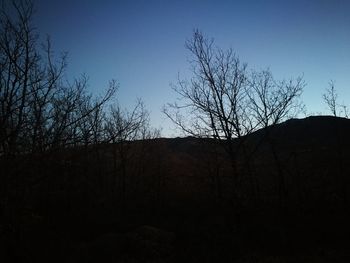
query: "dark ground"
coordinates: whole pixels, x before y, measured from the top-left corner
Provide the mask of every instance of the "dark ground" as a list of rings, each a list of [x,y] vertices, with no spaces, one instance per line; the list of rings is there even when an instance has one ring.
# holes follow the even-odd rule
[[[348,120],[315,117],[302,120],[292,120],[275,127],[271,132],[278,155],[278,160],[286,186],[286,196],[281,195],[277,166],[268,144],[263,142],[248,164],[241,157],[238,161],[238,172],[242,177],[239,188],[234,188],[232,168],[223,149],[211,140],[201,140],[193,138],[158,139],[121,144],[82,147],[35,155],[16,156],[10,159],[1,159],[1,171],[0,262],[350,262],[350,236],[348,192],[350,170],[348,166],[350,125]],[[263,130],[247,139],[247,149],[252,149],[263,137]]]

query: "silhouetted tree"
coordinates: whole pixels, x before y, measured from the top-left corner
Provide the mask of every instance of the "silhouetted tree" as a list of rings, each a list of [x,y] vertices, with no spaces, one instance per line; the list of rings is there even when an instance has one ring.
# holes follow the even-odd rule
[[[6,228],[10,229],[9,238],[16,249],[23,244],[23,236],[34,217],[34,211],[40,214],[40,227],[56,224],[64,224],[60,220],[75,213],[85,220],[85,215],[90,212],[100,199],[105,199],[108,194],[104,191],[111,182],[106,179],[112,168],[108,165],[117,162],[120,166],[120,193],[124,201],[126,192],[127,164],[132,158],[129,149],[130,141],[149,138],[160,135],[150,127],[149,114],[140,100],[132,110],[121,110],[120,106],[114,99],[118,86],[116,81],[112,80],[103,94],[99,96],[94,96],[88,92],[88,78],[84,75],[71,81],[67,80],[65,71],[67,63],[66,52],[58,57],[54,55],[49,37],[42,43],[33,23],[34,6],[31,0],[1,1],[0,16],[0,193],[0,233]],[[113,161],[108,151],[110,145],[103,145],[113,142],[118,152]],[[138,154],[138,160],[143,158],[142,154]],[[0,237],[5,242],[9,241]]]
[[[71,164],[71,160],[67,161],[72,152],[68,147],[109,142],[105,128],[106,120],[106,114],[105,105],[113,98],[117,91],[118,85],[116,81],[111,81],[104,94],[99,97],[92,96],[87,90],[87,77],[83,76],[71,82],[66,80],[65,71],[67,62],[65,52],[59,58],[53,55],[51,42],[48,37],[43,45],[33,24],[33,3],[29,0],[20,0],[16,1],[1,2],[0,19],[0,165],[1,169],[0,178],[0,202],[1,226],[6,221],[19,231],[21,224],[22,216],[27,198],[39,195],[38,190],[34,193],[34,185],[43,187],[45,181],[45,190],[41,190],[45,197],[47,212],[50,207],[49,195],[54,187],[59,187],[58,182],[63,182],[67,174],[72,173],[72,167],[79,167],[80,163]],[[80,190],[85,187],[80,184]]]
[[[329,85],[331,86],[327,89],[325,94],[323,94],[323,98],[327,106],[331,112],[333,116],[337,117],[337,111],[338,105],[337,101],[338,95],[335,90],[334,83],[332,80]]]
[[[130,141],[142,138],[142,134],[146,125],[149,121],[149,114],[146,109],[144,103],[140,100],[138,100],[137,103],[132,110],[124,110],[117,104],[113,104],[110,108],[110,110],[106,119],[105,129],[106,133],[107,141],[112,142]]]
[[[258,122],[258,128],[264,128],[264,135],[256,146],[253,152],[257,150],[260,144],[265,141],[270,147],[277,170],[279,190],[280,200],[285,202],[288,194],[284,176],[283,168],[279,159],[277,148],[271,135],[269,127],[279,123],[289,118],[297,116],[304,108],[300,98],[305,84],[301,76],[294,80],[292,78],[288,81],[284,80],[280,81],[275,80],[270,70],[265,70],[261,72],[255,72],[251,75],[249,88],[247,91],[250,101],[249,106],[251,109],[252,117],[257,124]]]
[[[336,117],[339,116],[343,116],[347,118],[348,118],[349,114],[347,106],[343,104],[339,104],[338,99],[338,94],[335,88],[335,84],[333,80],[329,83],[329,87],[325,90],[327,91],[323,94],[323,99],[325,103],[332,115]]]
[[[132,110],[124,110],[117,104],[113,104],[110,108],[105,120],[105,131],[106,141],[113,143],[113,171],[114,169],[112,192],[115,186],[119,186],[119,191],[123,204],[125,204],[127,185],[127,171],[128,163],[132,160],[134,156],[130,156],[130,142],[137,139],[146,139],[153,134],[149,124],[149,114],[141,100],[138,100],[137,103]],[[119,179],[119,183],[117,184],[117,179]]]
[[[206,39],[200,31],[196,30],[193,35],[193,39],[187,41],[186,47],[191,53],[193,57],[191,61],[193,76],[189,81],[179,79],[178,84],[173,86],[173,88],[184,104],[168,104],[163,111],[169,118],[185,132],[195,136],[206,137],[213,137],[224,144],[231,158],[232,164],[235,174],[236,182],[238,178],[236,162],[237,158],[236,154],[238,150],[233,148],[232,140],[235,138],[240,138],[252,132],[255,128],[251,118],[248,105],[249,99],[246,92],[246,88],[249,83],[247,77],[246,64],[240,62],[239,58],[235,55],[232,49],[225,51],[215,47],[213,39]]]
[[[270,70],[265,70],[261,72],[254,72],[251,77],[249,88],[247,91],[249,98],[249,106],[252,111],[252,116],[255,122],[259,123],[259,127],[264,128],[281,122],[287,119],[297,116],[304,108],[300,99],[305,83],[302,77],[299,77],[294,80],[292,79],[279,81],[275,80]]]
[[[348,175],[344,171],[343,155],[345,150],[343,144],[341,140],[342,136],[341,133],[341,129],[339,125],[338,120],[335,120],[334,128],[336,141],[337,145],[336,150],[337,158],[338,170],[336,174],[340,178],[339,183],[339,189],[341,189],[342,197],[344,201],[344,205],[347,206],[348,202],[348,198],[347,193],[348,184],[346,179]],[[338,94],[336,90],[334,81],[331,81],[327,89],[325,94],[323,94],[323,98],[326,105],[334,117],[343,117],[348,118],[349,114],[347,106],[343,104],[339,104],[338,99]]]
[[[96,114],[106,102],[112,98],[117,88],[116,82],[112,81],[105,95],[91,103],[91,95],[87,95],[87,78],[83,77],[71,83],[63,81],[66,64],[66,54],[63,54],[55,63],[49,37],[44,45],[40,45],[38,36],[32,23],[33,9],[32,1],[12,1],[10,6],[5,6],[1,13],[0,22],[1,31],[0,44],[0,75],[1,79],[0,86],[0,154],[5,156],[31,152],[41,152],[49,149],[71,145],[79,143],[82,139],[83,131],[79,131],[79,124],[94,120],[90,117]],[[97,129],[91,129],[96,144]],[[97,128],[96,118],[94,123],[90,128]]]
[[[239,182],[237,166],[238,155],[243,147],[247,136],[254,131],[279,122],[291,115],[292,110],[299,110],[298,100],[304,85],[301,77],[294,81],[282,81],[278,82],[274,80],[270,71],[248,73],[246,64],[241,62],[232,49],[224,50],[214,46],[214,40],[205,38],[201,32],[196,29],[191,40],[187,41],[186,46],[192,56],[191,62],[193,77],[189,80],[183,80],[179,78],[178,83],[172,87],[180,98],[180,103],[172,103],[164,107],[163,112],[179,127],[186,133],[201,137],[212,137],[218,140],[225,148],[231,158],[235,185]]]

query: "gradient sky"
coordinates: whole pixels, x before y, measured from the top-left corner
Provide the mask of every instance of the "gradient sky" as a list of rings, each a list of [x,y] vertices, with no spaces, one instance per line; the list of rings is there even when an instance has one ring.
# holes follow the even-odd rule
[[[269,67],[277,78],[289,78],[303,74],[307,85],[302,96],[309,114],[314,113],[327,112],[322,100],[322,95],[330,80],[334,80],[339,94],[339,101],[350,106],[350,1],[331,0],[305,1],[266,1],[172,0],[155,1],[151,0],[138,1],[76,0],[35,0],[36,11],[35,22],[41,36],[50,35],[57,55],[60,51],[69,51],[68,75],[72,77],[85,73],[90,78],[90,90],[97,94],[105,89],[110,79],[117,79],[120,84],[119,101],[124,107],[131,107],[138,97],[142,98],[151,113],[152,126],[163,127],[163,135],[167,136],[176,135],[170,123],[160,111],[165,103],[174,101],[176,96],[170,87],[169,83],[175,83],[178,74],[185,76],[189,74],[188,53],[184,46],[185,40],[191,38],[193,29],[198,28],[207,36],[214,38],[217,45],[223,48],[232,47],[240,58],[252,69],[262,69]]]

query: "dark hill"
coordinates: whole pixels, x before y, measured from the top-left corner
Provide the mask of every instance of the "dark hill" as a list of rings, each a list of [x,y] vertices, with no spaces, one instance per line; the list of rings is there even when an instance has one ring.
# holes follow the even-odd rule
[[[248,136],[245,144],[246,148],[251,150],[249,157],[257,187],[262,193],[262,198],[266,198],[267,196],[279,198],[277,193],[279,186],[275,185],[281,183],[279,177],[283,177],[288,198],[295,201],[315,207],[317,202],[322,205],[335,199],[342,200],[346,203],[348,202],[347,194],[350,181],[348,175],[350,171],[346,164],[349,158],[350,136],[350,119],[340,118],[328,116],[313,116],[303,119],[292,119],[285,122],[266,129],[260,130]]]
[[[348,135],[350,134],[350,121],[349,119],[330,116],[312,116],[302,119],[291,119],[268,129],[272,133],[272,137],[277,140],[279,144],[290,145],[294,144],[294,146],[303,148],[313,146],[317,147],[329,145],[329,146],[334,145],[337,143],[349,143],[350,139]],[[265,134],[265,130],[260,130],[251,135],[255,140],[260,139]]]
[[[233,169],[231,161],[223,146],[212,139],[185,138],[157,139],[72,148],[43,154],[19,156],[10,160],[0,160],[4,171],[1,175],[1,208],[0,227],[2,254],[19,262],[94,262],[89,250],[98,259],[102,253],[122,262],[215,262],[275,262],[285,262],[287,258],[299,262],[310,262],[322,251],[320,262],[347,262],[350,229],[348,225],[350,170],[348,163],[350,159],[350,120],[326,116],[316,116],[303,119],[292,119],[264,130],[260,130],[248,136],[237,153],[237,170]],[[160,239],[167,236],[166,242]],[[148,256],[143,258],[135,254]]]

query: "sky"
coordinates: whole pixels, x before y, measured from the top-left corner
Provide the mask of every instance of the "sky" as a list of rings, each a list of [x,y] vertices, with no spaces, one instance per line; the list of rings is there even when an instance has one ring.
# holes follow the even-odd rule
[[[107,88],[109,80],[115,79],[119,82],[118,100],[123,107],[130,108],[135,104],[137,98],[142,98],[151,114],[151,125],[157,128],[163,128],[163,136],[174,136],[179,133],[161,112],[163,105],[176,100],[176,95],[169,85],[176,82],[178,75],[190,77],[189,54],[185,47],[186,40],[191,38],[194,29],[199,29],[207,36],[215,39],[216,45],[224,49],[232,47],[242,61],[248,63],[248,68],[259,70],[269,68],[277,79],[286,79],[303,75],[307,85],[304,90],[303,98],[308,114],[327,113],[322,97],[330,81],[334,80],[339,97],[339,102],[350,105],[350,1],[341,0],[270,1],[266,0],[256,1],[184,0],[136,0],[114,1],[98,0],[34,0],[36,12],[34,22],[41,36],[50,35],[56,55],[63,51],[68,51],[68,62],[67,75],[73,78],[83,74],[89,75],[89,90],[96,95],[100,94]]]

